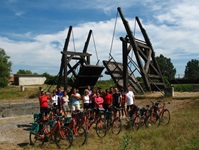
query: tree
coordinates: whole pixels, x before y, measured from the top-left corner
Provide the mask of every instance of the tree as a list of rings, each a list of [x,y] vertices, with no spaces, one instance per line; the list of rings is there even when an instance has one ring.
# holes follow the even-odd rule
[[[52,85],[57,84],[57,77],[55,76],[49,75],[51,74],[44,72],[46,73],[41,74],[45,77],[46,77],[45,85],[46,84],[51,84]]]
[[[168,78],[169,79],[173,79],[175,78],[176,70],[173,65],[170,58],[168,58],[164,57],[161,53],[159,57],[158,55],[156,58],[156,60],[159,66],[161,72],[163,76]]]
[[[12,71],[11,68],[12,64],[9,60],[10,57],[6,55],[6,52],[2,49],[0,47],[0,87],[6,87],[8,85],[11,71]]]
[[[18,70],[17,74],[31,74],[33,73],[29,70],[25,70],[19,69],[21,70]]]
[[[185,68],[185,74],[184,78],[187,79],[199,79],[199,60],[193,59],[192,60],[188,62]]]

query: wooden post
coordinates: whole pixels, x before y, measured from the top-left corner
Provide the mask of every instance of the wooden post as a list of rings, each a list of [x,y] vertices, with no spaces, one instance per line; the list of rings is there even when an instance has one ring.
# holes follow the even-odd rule
[[[127,58],[128,54],[127,47],[127,43],[126,38],[120,38],[120,39],[122,42],[123,58],[123,85],[125,92],[126,90],[126,89],[128,85],[128,59]]]

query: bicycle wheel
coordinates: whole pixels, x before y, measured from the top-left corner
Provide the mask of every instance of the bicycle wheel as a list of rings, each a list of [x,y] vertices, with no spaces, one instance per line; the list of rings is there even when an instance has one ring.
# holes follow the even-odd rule
[[[114,116],[113,114],[109,114],[106,119],[107,125],[107,131],[111,128],[113,124]]]
[[[145,118],[138,115],[137,115],[134,120],[133,122],[133,126],[135,130],[137,130],[143,126],[145,122]]]
[[[66,149],[70,148],[73,142],[73,134],[72,130],[68,127],[66,126],[62,126],[61,129],[56,131],[54,136],[55,142],[58,147],[59,148],[63,149],[67,148]]]
[[[107,127],[107,123],[105,119],[99,119],[98,121],[97,119],[96,128],[96,132],[99,138],[100,137],[101,138],[105,136],[106,135]]]
[[[169,124],[170,122],[170,113],[168,109],[165,109],[160,117],[160,124],[164,126]]]
[[[87,134],[85,128],[82,126],[78,125],[75,127],[75,131],[73,131],[74,139],[73,144],[74,142],[74,146],[75,145],[81,146],[85,144],[87,140]]]
[[[137,131],[139,129],[140,125],[140,119],[138,115],[133,119],[133,129],[135,129]]]
[[[42,136],[45,137],[42,135],[32,133],[31,132],[29,136],[30,144],[30,145],[39,146],[41,146],[43,141]]]
[[[112,126],[112,133],[116,135],[118,135],[120,132],[122,128],[122,122],[120,118],[118,117],[114,119]]]
[[[31,127],[29,136],[30,144],[31,145],[39,146],[40,144],[40,147],[43,141],[44,135],[43,129],[41,128],[44,128],[40,125],[36,123],[32,124],[32,127]]]
[[[147,128],[158,127],[160,124],[160,120],[158,115],[156,114],[152,115],[150,114],[146,117],[145,124]]]

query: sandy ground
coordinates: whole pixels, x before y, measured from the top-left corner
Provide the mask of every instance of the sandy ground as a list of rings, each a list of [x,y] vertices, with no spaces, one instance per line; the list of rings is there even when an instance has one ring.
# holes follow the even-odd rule
[[[29,130],[33,121],[33,117],[34,116],[30,115],[28,116],[24,116],[5,118],[0,118],[0,149],[23,149],[25,145],[29,145]],[[180,93],[175,93],[173,98],[165,98],[165,100],[170,101],[170,105],[169,103],[168,108],[170,110],[171,114],[179,109],[185,107],[187,103],[191,103],[193,99],[199,99],[199,92],[191,92],[193,93],[187,92],[182,93],[178,92]],[[145,106],[146,104],[150,104],[150,101],[156,101],[154,100],[161,96],[161,93],[150,93],[152,94],[147,94],[147,99],[137,100],[137,104],[141,106]]]
[[[32,115],[30,116],[23,116],[17,117],[1,118],[0,121],[0,149],[20,149],[24,146],[28,144],[29,144],[29,130],[33,121],[33,119]]]

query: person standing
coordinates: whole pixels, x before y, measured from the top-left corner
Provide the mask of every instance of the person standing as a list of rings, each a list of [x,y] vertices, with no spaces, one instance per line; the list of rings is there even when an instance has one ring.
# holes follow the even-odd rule
[[[110,110],[110,108],[112,101],[112,94],[110,94],[108,88],[107,90],[106,88],[105,93],[103,96],[104,101],[103,106],[105,110]]]
[[[97,92],[97,96],[93,99],[95,99],[95,109],[97,110],[103,108],[103,103],[104,101],[102,97],[101,97],[99,92]]]
[[[118,112],[117,108],[120,108],[121,104],[121,95],[118,90],[118,88],[114,88],[114,94],[112,96],[112,104],[114,112],[114,115],[117,116],[118,116],[117,113]]]
[[[40,94],[38,97],[40,105],[40,113],[45,115],[46,117],[48,113],[48,100],[52,100],[51,99],[48,95],[46,95],[43,89],[41,89]]]
[[[58,96],[56,94],[56,90],[53,90],[52,97],[51,96],[51,101],[52,107],[54,114],[57,114],[58,112],[57,113],[58,109]]]
[[[62,110],[64,111],[64,115],[67,116],[69,111],[70,111],[69,104],[68,105],[69,100],[69,97],[66,91],[64,91],[64,94],[62,98],[61,99],[62,103],[61,101],[62,105]]]
[[[72,93],[70,97],[71,105],[71,110],[74,111],[80,110],[80,104],[79,100],[81,99],[81,95],[78,93],[76,88],[73,89],[73,95]]]
[[[121,110],[122,118],[125,118],[127,116],[125,104],[126,99],[126,95],[124,90],[122,87],[121,92],[121,107],[122,109]]]
[[[60,87],[58,88],[57,89],[56,94],[58,97],[58,101],[57,105],[59,106],[57,106],[59,110],[60,113],[62,109],[62,98],[64,94],[64,90],[63,92],[61,87]]]
[[[128,116],[129,109],[135,104],[135,96],[133,92],[133,91],[130,90],[130,87],[127,87],[126,96],[127,107],[126,112]]]
[[[82,100],[83,98],[83,102],[84,110],[88,110],[90,107],[90,102],[89,91],[86,89],[85,88],[84,94]]]

